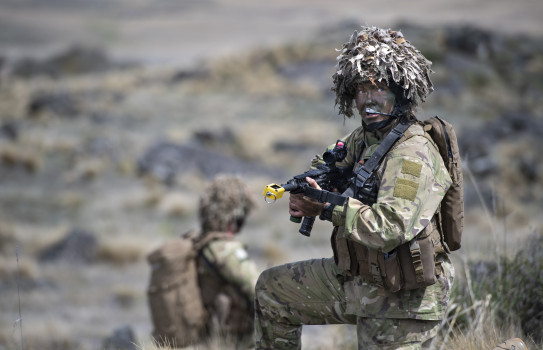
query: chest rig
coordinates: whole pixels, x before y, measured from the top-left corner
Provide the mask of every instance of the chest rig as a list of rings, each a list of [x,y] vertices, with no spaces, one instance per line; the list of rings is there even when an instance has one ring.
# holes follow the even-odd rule
[[[440,265],[435,263],[437,254],[444,252],[441,242],[442,238],[439,228],[438,218],[435,214],[429,224],[412,240],[397,247],[392,251],[384,253],[348,239],[344,235],[344,227],[335,227],[332,239],[332,245],[336,262],[339,266],[354,276],[361,276],[364,281],[373,283],[391,292],[395,292],[401,289],[409,290],[423,287],[434,284],[441,271]],[[406,118],[402,118],[398,123],[385,137],[367,161],[357,169],[353,169],[354,174],[350,186],[342,195],[354,198],[369,206],[376,203],[379,189],[379,185],[376,173],[383,159],[390,150],[404,135],[407,130],[413,123]],[[361,158],[364,146],[362,146],[357,161]]]

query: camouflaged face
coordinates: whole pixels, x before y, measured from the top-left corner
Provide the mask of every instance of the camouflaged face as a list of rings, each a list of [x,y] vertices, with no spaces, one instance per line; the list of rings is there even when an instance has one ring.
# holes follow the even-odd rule
[[[433,85],[430,79],[431,69],[431,63],[408,41],[404,39],[402,32],[374,27],[363,27],[360,32],[355,31],[348,42],[344,44],[337,59],[336,73],[334,74],[332,91],[336,93],[336,103],[339,107],[339,113],[349,117],[353,116],[353,101],[357,84],[364,82],[385,81],[389,86],[394,85],[398,87],[404,98],[408,100],[414,105],[424,101],[427,95],[433,91]]]
[[[199,215],[203,233],[214,231],[226,231],[227,227],[230,222],[242,222],[251,210],[255,203],[243,182],[238,177],[222,175],[217,177],[205,190],[200,199],[199,208]]]

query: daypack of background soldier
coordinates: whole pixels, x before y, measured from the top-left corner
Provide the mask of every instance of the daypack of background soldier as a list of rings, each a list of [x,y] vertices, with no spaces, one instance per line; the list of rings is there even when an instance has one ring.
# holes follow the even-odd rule
[[[148,300],[154,327],[153,338],[159,343],[183,347],[210,339],[237,345],[253,343],[254,288],[258,274],[256,266],[249,258],[243,244],[235,239],[235,235],[239,233],[247,216],[255,204],[242,181],[238,177],[224,175],[216,178],[205,190],[201,196],[199,205],[200,233],[189,231],[178,238],[170,240],[151,253],[148,258],[152,270],[148,291]]]

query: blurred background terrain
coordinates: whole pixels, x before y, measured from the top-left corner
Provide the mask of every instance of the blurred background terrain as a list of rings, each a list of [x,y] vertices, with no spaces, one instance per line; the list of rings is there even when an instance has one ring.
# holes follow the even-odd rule
[[[338,117],[330,87],[337,51],[359,25],[375,25],[399,30],[433,62],[435,91],[419,111],[420,120],[437,114],[451,122],[457,130],[465,168],[466,225],[463,248],[452,255],[460,273],[469,262],[480,276],[500,271],[501,260],[515,258],[526,245],[540,247],[543,201],[543,159],[541,136],[543,132],[543,3],[537,0],[505,1],[329,1],[249,3],[237,0],[131,1],[4,0],[0,1],[0,310],[0,349],[20,349],[20,325],[27,349],[101,349],[107,336],[127,326],[141,344],[150,344],[151,323],[145,298],[149,274],[146,255],[159,244],[197,226],[198,192],[218,173],[235,173],[244,178],[259,203],[241,236],[261,269],[294,260],[330,256],[329,225],[317,221],[311,239],[297,233],[298,227],[288,220],[287,198],[270,205],[259,199],[266,183],[281,183],[306,170],[312,157],[359,125],[361,120]],[[308,327],[303,336],[305,349],[353,346],[356,340],[352,327]],[[524,305],[533,320],[543,320],[543,308],[531,294]],[[541,286],[541,255],[535,255],[532,290]],[[522,324],[526,334],[543,323]]]

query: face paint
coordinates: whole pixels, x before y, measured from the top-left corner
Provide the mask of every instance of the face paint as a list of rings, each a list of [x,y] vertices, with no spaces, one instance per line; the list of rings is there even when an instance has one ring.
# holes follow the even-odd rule
[[[363,123],[368,126],[388,120],[391,116],[395,103],[395,95],[384,83],[380,82],[373,83],[371,82],[366,82],[358,85],[356,95],[356,106],[362,118]]]

